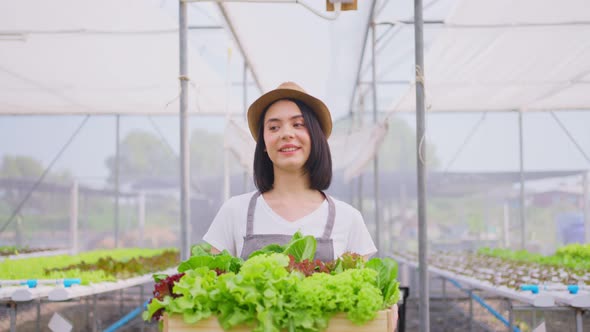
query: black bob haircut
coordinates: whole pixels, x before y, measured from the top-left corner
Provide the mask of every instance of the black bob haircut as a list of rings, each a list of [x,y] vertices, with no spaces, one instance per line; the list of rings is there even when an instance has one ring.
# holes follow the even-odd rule
[[[291,99],[280,99],[283,100],[289,100],[296,103],[301,112],[310,137],[311,147],[310,155],[304,166],[306,174],[310,176],[310,189],[325,190],[330,186],[332,177],[332,160],[329,146],[326,137],[314,112],[305,104],[299,100]],[[256,186],[261,193],[267,192],[273,188],[274,180],[274,176],[273,163],[265,151],[264,132],[264,127],[263,123],[265,115],[268,110],[277,100],[266,107],[259,120],[260,125],[258,133],[258,139],[256,144],[253,167],[254,173],[254,182]]]

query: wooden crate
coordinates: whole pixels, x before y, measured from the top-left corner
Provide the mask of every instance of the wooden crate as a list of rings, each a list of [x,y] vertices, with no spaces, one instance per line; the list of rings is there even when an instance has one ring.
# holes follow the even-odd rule
[[[336,314],[330,321],[329,327],[324,332],[388,332],[393,331],[390,310],[378,311],[377,317],[373,320],[362,326],[355,325],[346,318],[345,314]],[[164,315],[164,332],[193,332],[197,331],[220,332],[224,331],[219,324],[216,317],[211,317],[208,319],[200,321],[195,324],[186,324],[180,315],[174,315],[172,316]],[[232,332],[250,332],[250,329],[243,327],[236,327],[228,331]]]

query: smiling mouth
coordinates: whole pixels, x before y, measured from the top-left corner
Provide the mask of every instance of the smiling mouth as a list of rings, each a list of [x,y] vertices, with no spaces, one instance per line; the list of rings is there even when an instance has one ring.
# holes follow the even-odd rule
[[[285,148],[278,150],[281,152],[291,152],[295,151],[299,149],[298,147],[288,147],[290,148]]]

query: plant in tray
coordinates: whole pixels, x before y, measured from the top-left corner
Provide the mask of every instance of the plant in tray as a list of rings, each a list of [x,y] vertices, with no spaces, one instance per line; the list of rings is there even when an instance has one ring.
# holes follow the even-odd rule
[[[175,280],[166,279],[165,284],[172,287],[167,295],[160,291],[149,304],[142,317],[147,320],[159,319],[162,310],[171,315],[181,315],[186,323],[194,323],[215,315],[224,330],[239,326],[249,326],[255,331],[320,331],[326,328],[331,318],[338,313],[345,313],[349,320],[356,324],[363,324],[375,318],[379,310],[386,309],[398,301],[397,263],[390,259],[372,259],[365,263],[362,256],[348,253],[331,263],[314,260],[316,245],[315,238],[296,233],[289,244],[283,246],[272,244],[252,253],[246,261],[232,256],[226,251],[219,254],[211,254],[207,246],[197,246],[192,249],[193,256],[179,266],[179,272],[185,273]]]
[[[113,281],[151,273],[175,266],[179,259],[179,252],[174,249],[147,249],[133,248],[127,249],[99,250],[81,253],[77,255],[61,255],[46,257],[38,257],[14,260],[8,259],[0,262],[0,279],[5,280],[81,278],[83,284],[96,283],[106,281]]]

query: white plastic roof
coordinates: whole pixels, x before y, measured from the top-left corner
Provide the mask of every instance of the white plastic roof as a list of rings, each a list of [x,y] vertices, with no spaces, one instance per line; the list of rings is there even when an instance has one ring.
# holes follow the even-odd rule
[[[179,109],[177,98],[179,94],[178,73],[178,2],[171,0],[138,0],[120,1],[58,0],[49,2],[40,0],[0,1],[0,114],[177,114]],[[337,21],[324,20],[299,4],[228,3],[223,5],[240,42],[264,91],[270,90],[285,80],[296,81],[311,93],[326,101],[336,119],[347,114],[362,50],[371,1],[360,1],[358,11],[342,12]],[[232,36],[215,3],[189,3],[189,26],[222,26],[227,29],[219,33],[190,30],[189,35],[189,76],[192,82],[189,94],[189,113],[243,113],[242,88],[243,62],[237,45],[231,42]],[[248,94],[249,102],[260,94],[250,75]],[[325,3],[309,1],[311,8],[325,12]],[[227,47],[232,47],[232,59],[228,59]],[[210,54],[203,56],[203,50],[208,48]]]
[[[85,113],[102,114],[117,113],[121,114],[148,113],[178,114],[179,109],[177,100],[179,93],[178,21],[155,1],[137,0],[118,1],[58,0],[51,1],[35,0],[0,0],[0,114],[68,114]],[[189,112],[224,112],[226,108],[225,101],[225,80],[207,64],[193,48],[189,52],[191,85]]]
[[[549,0],[522,0],[517,2],[506,0],[460,0],[425,55],[426,95],[430,111],[489,111],[590,109],[590,18],[590,2],[582,0],[553,1]],[[397,111],[415,111],[415,91],[412,86],[399,100],[394,101],[389,109]]]
[[[0,0],[0,114],[179,114],[177,0],[107,0],[98,2],[86,0]],[[508,0],[425,0],[425,19],[444,19],[445,23],[425,25],[426,79],[427,103],[432,111],[480,111],[589,109],[590,94],[586,93],[590,84],[590,4],[585,0],[521,0],[516,3]],[[298,4],[228,3],[222,4],[264,92],[284,81],[295,81],[327,103],[335,120],[348,114],[361,54],[366,47],[361,81],[366,82],[359,91],[368,91],[370,44],[363,45],[371,1],[358,2],[359,11],[343,12],[336,21],[323,20]],[[242,60],[229,32],[199,32],[191,29],[189,49],[189,113],[242,113],[244,103],[241,99]],[[383,34],[377,58],[379,81],[400,80],[395,85],[379,84],[379,106],[388,110],[414,111],[415,90],[403,81],[413,81],[413,26],[409,24]],[[213,3],[190,3],[189,25],[225,25],[225,21]],[[379,21],[402,19],[412,20],[412,6],[409,0],[402,3],[378,1]],[[249,76],[248,102],[259,95]],[[324,11],[325,2],[306,1],[316,10]],[[233,47],[233,59],[228,60],[223,44]]]
[[[359,63],[363,50],[363,44],[370,13],[371,1],[360,0],[357,11],[344,11],[333,21],[320,18],[303,6],[295,4],[228,3],[224,4],[230,20],[234,26],[238,38],[241,42],[255,72],[260,80],[261,87],[264,92],[269,91],[285,81],[295,81],[307,91],[325,101],[335,119],[347,115],[350,107],[350,102],[353,92]],[[325,12],[325,1],[305,1],[314,9],[327,15],[335,14]]]

